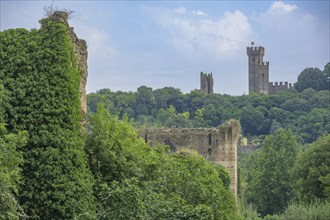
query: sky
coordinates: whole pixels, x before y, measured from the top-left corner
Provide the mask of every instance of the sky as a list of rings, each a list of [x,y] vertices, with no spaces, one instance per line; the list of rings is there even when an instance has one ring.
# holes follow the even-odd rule
[[[326,63],[330,61],[330,30],[329,0],[303,1],[146,1],[58,1],[16,1],[0,0],[0,32],[12,28],[40,28],[39,20],[45,16],[44,8],[52,6],[56,9],[65,9],[74,11],[69,21],[79,38],[86,39],[88,47],[88,68],[87,93],[95,92],[104,88],[108,88],[113,91],[136,91],[138,87],[144,85],[156,89],[166,87],[178,88],[185,93],[200,87],[200,72],[213,73],[215,93],[234,95],[248,94],[248,58],[245,50],[253,41],[256,46],[263,46],[265,50],[264,61],[270,61],[270,81],[287,81],[293,84],[302,70],[308,67],[316,67],[323,70]]]

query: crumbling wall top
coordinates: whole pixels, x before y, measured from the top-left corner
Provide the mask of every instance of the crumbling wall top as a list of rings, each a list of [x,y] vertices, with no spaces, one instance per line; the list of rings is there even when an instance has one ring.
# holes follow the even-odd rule
[[[235,129],[237,134],[238,134],[242,131],[241,130],[240,122],[239,121],[234,119],[229,119],[231,120],[227,121],[224,123],[220,125],[219,129],[223,131],[231,130]]]
[[[88,54],[86,41],[82,39],[79,39],[74,31],[73,27],[70,27],[68,23],[68,19],[70,15],[72,12],[70,11],[62,10],[60,11],[56,11],[52,12],[49,16],[49,20],[50,19],[56,22],[60,22],[65,24],[67,26],[68,30],[68,34],[70,38],[71,43],[73,47],[74,53],[77,59],[77,63],[79,68],[81,72],[80,81],[80,93],[81,109],[81,113],[83,117],[82,125],[86,125],[87,123],[87,105],[86,88],[88,73],[88,66],[87,64]]]
[[[55,21],[64,23],[68,25],[68,21],[69,13],[65,11],[56,11],[52,13],[49,18]]]

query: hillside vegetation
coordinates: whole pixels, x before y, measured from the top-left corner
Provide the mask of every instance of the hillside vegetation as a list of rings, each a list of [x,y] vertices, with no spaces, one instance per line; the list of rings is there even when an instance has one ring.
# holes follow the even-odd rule
[[[145,86],[138,87],[137,92],[114,92],[109,89],[103,89],[88,95],[88,103],[89,113],[94,114],[96,103],[102,103],[108,111],[120,118],[129,118],[134,119],[136,128],[152,127],[156,128],[167,127],[215,127],[231,118],[240,120],[244,136],[248,137],[250,145],[260,145],[260,149],[254,152],[240,154],[239,183],[239,204],[241,217],[245,219],[330,219],[329,191],[330,183],[330,88],[330,63],[328,63],[322,71],[316,68],[307,68],[301,72],[293,89],[273,95],[254,94],[239,96],[233,96],[217,94],[207,95],[199,91],[193,91],[185,95],[178,89],[168,87],[154,90]]]
[[[113,114],[117,114],[120,118],[126,115],[130,118],[134,119],[136,127],[215,127],[232,118],[240,120],[244,135],[253,138],[257,136],[268,135],[280,128],[291,129],[297,137],[300,143],[311,143],[321,136],[330,133],[330,84],[329,80],[330,76],[330,63],[328,63],[322,72],[316,68],[307,68],[300,73],[296,87],[300,89],[305,88],[299,92],[295,89],[273,95],[254,94],[238,96],[215,94],[207,95],[199,91],[192,91],[184,95],[179,89],[169,87],[153,90],[152,88],[144,86],[139,87],[136,92],[111,91],[110,89],[102,89],[94,93],[88,94],[88,104],[89,112],[95,112],[97,103],[102,102],[107,109]]]
[[[0,214],[0,219],[122,219],[240,219],[235,200],[228,186],[229,175],[222,166],[211,163],[193,152],[189,152],[184,155],[171,152],[167,146],[149,147],[143,140],[138,138],[136,132],[127,118],[123,117],[121,122],[115,115],[110,116],[109,111],[99,104],[96,113],[90,116],[89,132],[82,126],[80,91],[81,72],[68,33],[68,26],[49,17],[40,21],[42,27],[38,30],[12,29],[0,32],[0,64],[1,68],[0,77]]]

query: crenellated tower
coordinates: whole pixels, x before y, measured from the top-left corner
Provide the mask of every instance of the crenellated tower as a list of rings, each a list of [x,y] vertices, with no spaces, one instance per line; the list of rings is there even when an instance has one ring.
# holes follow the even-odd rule
[[[213,94],[213,80],[212,73],[208,74],[201,72],[200,75],[200,91],[201,91],[207,94]]]
[[[265,51],[263,47],[259,46],[260,47],[247,47],[248,62],[249,80],[249,91],[250,95],[253,92],[258,93],[269,94],[269,62],[264,62],[263,59]]]

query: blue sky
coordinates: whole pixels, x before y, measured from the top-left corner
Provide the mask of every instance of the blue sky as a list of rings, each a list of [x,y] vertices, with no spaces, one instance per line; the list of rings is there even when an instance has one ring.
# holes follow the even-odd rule
[[[185,93],[199,87],[199,75],[200,71],[213,73],[214,81],[214,89],[216,93],[235,95],[240,95],[248,92],[248,84],[246,47],[253,41],[256,46],[265,46],[265,55],[264,60],[270,62],[270,81],[283,81],[296,82],[298,74],[306,67],[317,67],[323,70],[325,64],[330,61],[329,1],[193,1],[10,1],[1,1],[0,31],[12,28],[39,28],[38,20],[45,16],[44,7],[52,4],[59,9],[63,8],[75,11],[69,22],[79,37],[87,40],[89,56],[88,60],[89,72],[87,87],[87,93],[94,92],[103,88],[108,88],[114,91],[135,91],[139,86],[144,85],[157,89],[167,86],[178,88]]]

